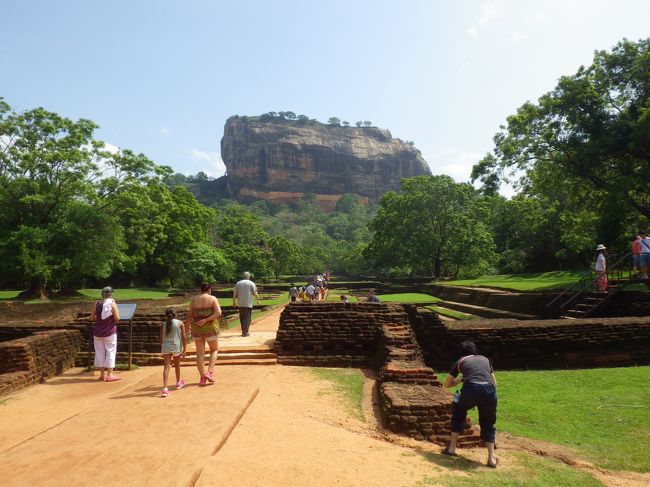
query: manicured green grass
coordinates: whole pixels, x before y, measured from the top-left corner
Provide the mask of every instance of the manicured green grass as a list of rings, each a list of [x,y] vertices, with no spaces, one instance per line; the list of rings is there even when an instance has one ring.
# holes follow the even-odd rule
[[[412,303],[431,303],[441,301],[441,299],[427,294],[417,293],[399,293],[397,294],[382,294],[378,296],[382,302],[389,302]]]
[[[650,472],[650,388],[646,386],[650,381],[650,366],[622,368],[544,371],[497,371],[499,402],[497,428],[519,436],[542,440],[567,446],[575,450],[577,454],[607,469]],[[470,414],[476,422],[476,410]],[[442,381],[445,374],[440,374]]]
[[[328,291],[327,300],[329,302],[331,301],[336,302],[340,301],[340,296],[345,295],[350,302],[360,302],[361,300],[357,297],[351,294],[350,295],[350,290],[342,289],[331,289]]]
[[[355,417],[365,422],[362,406],[363,390],[364,381],[362,372],[357,369],[313,368],[309,368],[313,374],[320,379],[328,381],[332,387],[332,392],[341,397],[346,405],[349,412]]]
[[[436,306],[426,306],[426,308],[430,309],[441,315],[453,318],[459,320],[469,320],[476,319],[476,316],[470,315],[454,310]]]
[[[22,290],[2,290],[4,291],[0,291],[0,300],[11,300],[15,299]]]
[[[503,275],[495,275],[483,276],[475,279],[446,281],[438,283],[446,285],[481,287],[492,287],[524,291],[535,291],[561,289],[567,288],[579,280],[582,276],[580,271],[555,271],[551,272],[527,274]]]
[[[141,299],[156,299],[167,298],[169,292],[172,292],[172,290],[160,288],[118,288],[114,290],[113,297],[119,302],[120,300]],[[84,297],[92,299],[101,299],[101,289],[80,289],[79,291]]]
[[[448,474],[440,478],[425,479],[417,485],[441,485],[449,487],[472,487],[476,486],[487,487],[601,487],[605,485],[588,473],[578,469],[556,461],[521,452],[513,452],[508,454],[518,461],[516,465],[494,470],[470,468],[470,464],[462,465],[465,461],[459,458],[453,458],[445,461],[445,466],[452,469],[455,467],[463,471],[463,475]]]

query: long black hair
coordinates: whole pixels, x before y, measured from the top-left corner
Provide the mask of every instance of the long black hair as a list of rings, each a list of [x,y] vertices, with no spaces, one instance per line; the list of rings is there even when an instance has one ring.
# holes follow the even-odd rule
[[[172,320],[176,318],[177,314],[175,309],[173,308],[167,308],[165,312],[166,322],[165,320],[164,327],[164,336],[165,336],[169,337],[171,335],[172,331]]]

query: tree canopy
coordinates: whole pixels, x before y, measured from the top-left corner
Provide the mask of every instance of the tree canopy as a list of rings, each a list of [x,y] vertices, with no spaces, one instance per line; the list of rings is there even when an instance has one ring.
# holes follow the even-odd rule
[[[538,172],[559,171],[562,177],[595,191],[606,191],[646,218],[650,217],[650,38],[637,41],[622,40],[610,51],[597,51],[591,66],[579,68],[576,74],[562,77],[554,90],[540,97],[537,103],[528,102],[521,106],[494,137],[495,150],[474,167],[472,177],[482,181],[486,189],[494,189],[502,179],[521,174],[520,184],[526,189],[532,169]]]
[[[493,260],[494,242],[485,222],[486,216],[479,194],[468,183],[457,183],[447,175],[436,176],[418,176],[402,180],[401,191],[385,193],[382,197],[377,215],[369,225],[374,235],[364,255],[381,267],[387,268],[404,266],[415,272],[431,274],[437,277],[480,273],[486,271]]]

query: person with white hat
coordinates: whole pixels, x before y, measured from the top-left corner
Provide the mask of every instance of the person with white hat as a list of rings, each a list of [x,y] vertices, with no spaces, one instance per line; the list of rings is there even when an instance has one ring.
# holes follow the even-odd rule
[[[606,248],[603,244],[599,244],[596,248],[596,255],[595,270],[598,276],[596,280],[596,287],[599,292],[607,292],[608,282],[606,268]]]

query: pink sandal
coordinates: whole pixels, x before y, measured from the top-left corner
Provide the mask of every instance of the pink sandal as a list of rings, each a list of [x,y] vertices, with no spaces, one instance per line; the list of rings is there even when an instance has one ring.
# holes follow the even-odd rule
[[[110,375],[112,376],[108,376],[105,380],[105,382],[112,382],[121,380],[121,377]]]

